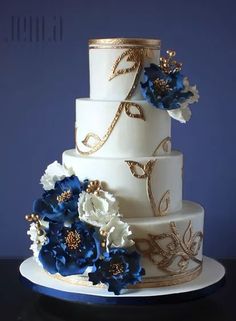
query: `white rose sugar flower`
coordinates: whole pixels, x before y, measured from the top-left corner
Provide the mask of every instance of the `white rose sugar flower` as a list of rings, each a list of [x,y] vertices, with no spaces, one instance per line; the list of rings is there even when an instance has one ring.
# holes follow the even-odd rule
[[[40,182],[43,186],[44,191],[45,190],[49,190],[54,189],[56,181],[58,181],[62,180],[67,177],[74,175],[74,173],[73,169],[69,168],[69,169],[62,165],[56,161],[55,161],[49,165],[48,166],[45,171],[45,174],[41,177]]]
[[[110,221],[112,217],[116,216],[120,216],[119,211],[118,203],[113,195],[105,191],[100,190],[98,194],[83,192],[80,195],[78,205],[79,218],[83,221],[94,226],[100,227],[106,224]]]

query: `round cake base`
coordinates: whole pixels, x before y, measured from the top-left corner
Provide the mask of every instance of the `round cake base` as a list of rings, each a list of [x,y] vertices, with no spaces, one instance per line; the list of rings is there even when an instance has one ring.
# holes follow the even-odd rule
[[[35,261],[33,257],[26,259],[20,266],[20,273],[22,282],[33,290],[41,294],[67,301],[92,304],[148,304],[162,302],[177,302],[195,299],[210,294],[223,284],[225,273],[225,268],[217,261],[211,258],[204,256],[202,273],[192,281],[177,285],[164,287],[152,288],[128,289],[125,290],[118,296],[110,292],[105,288],[82,286],[71,284],[56,278],[45,272]]]

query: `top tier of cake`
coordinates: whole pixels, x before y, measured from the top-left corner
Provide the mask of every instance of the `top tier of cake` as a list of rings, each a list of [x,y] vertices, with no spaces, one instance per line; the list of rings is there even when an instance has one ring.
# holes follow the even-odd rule
[[[160,40],[154,39],[140,39],[117,38],[113,39],[93,39],[89,41],[89,56],[90,78],[90,98],[96,100],[142,100],[142,95],[140,89],[140,83],[143,79],[143,68],[150,65],[152,63],[158,64],[160,56]]]

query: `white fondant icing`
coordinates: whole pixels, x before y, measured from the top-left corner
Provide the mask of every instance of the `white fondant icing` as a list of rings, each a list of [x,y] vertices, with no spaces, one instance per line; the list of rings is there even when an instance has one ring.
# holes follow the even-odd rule
[[[125,100],[131,88],[136,74],[136,70],[116,77],[109,81],[113,65],[119,56],[127,50],[127,48],[108,48],[106,49],[89,49],[89,59],[90,81],[90,99],[107,100]],[[158,64],[160,55],[160,50],[154,49],[149,49],[149,56],[144,57],[143,67],[149,66],[151,62],[152,63]],[[140,81],[143,81],[143,70],[141,76],[138,80],[138,85],[131,99],[138,100],[142,99],[142,96],[140,88]],[[127,62],[125,58],[120,64],[119,68],[127,68],[131,67],[135,63],[131,62]]]
[[[110,136],[103,146],[97,151],[92,154],[92,156],[107,157],[119,157],[152,156],[157,147],[163,142],[163,140],[171,136],[171,119],[166,111],[158,109],[152,106],[142,99],[141,101],[131,101],[134,103],[139,105],[142,109],[145,120],[137,118],[132,118],[128,116],[124,110],[123,110],[117,123],[113,129]],[[76,143],[80,151],[86,152],[90,150],[91,148],[85,146],[82,142],[88,133],[93,133],[97,135],[101,138],[105,135],[115,116],[121,101],[103,101],[84,99],[76,99]],[[157,151],[156,155],[160,155],[166,153],[161,146]],[[131,112],[137,113],[136,107],[131,107]],[[94,142],[92,138],[91,142]]]
[[[147,194],[147,183],[145,178],[137,178],[133,176],[128,165],[125,161],[129,160],[138,162],[143,165],[152,160],[156,160],[151,176],[151,187],[154,199],[157,206],[164,194],[168,191],[170,192],[170,201],[169,208],[167,212],[171,213],[180,209],[182,205],[182,171],[183,161],[182,154],[178,152],[171,152],[169,156],[124,158],[108,158],[80,157],[75,150],[68,150],[63,153],[63,164],[67,167],[71,167],[80,180],[87,178],[93,180],[97,179],[104,183],[104,189],[114,194],[119,202],[120,213],[125,217],[152,217],[153,214]]]
[[[181,210],[171,214],[167,216],[155,218],[136,218],[124,219],[130,226],[132,233],[132,237],[134,240],[139,239],[149,239],[149,234],[156,235],[164,233],[171,234],[170,222],[174,222],[181,239],[183,239],[184,234],[188,226],[189,222],[191,222],[192,228],[192,235],[197,232],[203,232],[204,210],[199,204],[188,201],[183,201],[183,205]],[[142,255],[141,264],[144,268],[146,273],[144,277],[152,277],[165,276],[169,274],[162,270],[149,259]],[[196,268],[199,265],[194,260],[190,260],[186,271]],[[172,239],[168,238],[160,242],[160,243],[164,249]],[[202,259],[202,244],[196,257],[200,262]],[[178,260],[177,259],[173,268],[178,268],[177,264]],[[189,234],[185,237],[188,239]]]

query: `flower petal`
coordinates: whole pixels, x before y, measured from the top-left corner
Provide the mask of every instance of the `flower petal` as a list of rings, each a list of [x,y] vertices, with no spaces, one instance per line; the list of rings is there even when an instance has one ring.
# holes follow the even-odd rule
[[[185,123],[190,120],[191,116],[191,111],[189,107],[180,107],[179,109],[169,110],[167,111],[170,116],[171,117],[176,120],[177,120],[182,123]]]
[[[65,178],[65,177],[69,177],[73,175],[74,173],[73,169],[68,169],[63,165],[62,165],[56,161],[55,161],[49,165],[48,166],[45,171],[45,174],[41,177],[40,182],[43,186],[44,190],[49,190],[54,189],[56,181],[59,181]]]

